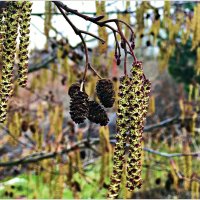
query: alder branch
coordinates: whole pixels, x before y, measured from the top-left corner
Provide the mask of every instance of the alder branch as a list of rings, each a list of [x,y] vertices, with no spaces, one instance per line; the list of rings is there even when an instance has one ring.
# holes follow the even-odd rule
[[[103,45],[105,42],[102,38],[101,38],[89,32],[82,30],[78,29],[71,21],[63,11],[62,9],[63,7],[58,3],[60,2],[54,1],[53,2],[57,7],[63,16],[70,25],[74,31],[76,35],[78,35],[80,38],[82,34],[83,33],[87,35],[89,35],[101,41]],[[67,12],[65,9],[64,10]]]
[[[34,72],[43,68],[47,68],[49,67],[48,64],[55,60],[57,57],[58,56],[54,53],[49,55],[48,56],[48,57],[44,59],[39,63],[38,64],[30,65],[29,70],[28,68],[28,73],[30,73]]]
[[[136,12],[136,11],[125,10],[123,11],[112,11],[106,12],[106,15],[119,14],[132,14]],[[61,15],[63,14],[56,12],[52,12],[54,13],[31,13],[32,16],[38,16],[40,17],[46,14],[49,15],[47,14],[56,15]],[[81,12],[81,14],[86,15],[91,15],[95,16],[96,14],[96,12]],[[73,13],[69,13],[69,15],[74,15]]]
[[[191,156],[195,157],[200,156],[200,152],[184,153],[170,153],[162,152],[148,148],[144,147],[143,150],[149,153],[155,154],[160,156],[169,158],[176,157]]]
[[[0,163],[0,167],[12,166],[16,165],[20,165],[31,163],[33,163],[46,159],[54,158],[58,156],[59,155],[66,154],[70,152],[78,149],[87,148],[91,145],[95,144],[99,142],[99,138],[91,140],[90,138],[90,142],[88,145],[88,140],[86,139],[83,140],[74,144],[74,145],[68,148],[66,148],[59,152],[41,152],[35,153],[31,155],[19,159],[14,161],[4,162]]]
[[[58,155],[67,154],[72,151],[79,149],[84,149],[89,148],[89,149],[93,146],[91,145],[99,144],[100,140],[99,138],[91,138],[88,142],[88,139],[84,139],[79,142],[76,143],[72,146],[68,148],[66,148],[59,152],[39,152],[14,161],[4,162],[0,162],[0,167],[12,166],[17,165],[21,165],[30,163],[34,163],[42,160],[54,158],[58,156]],[[200,156],[200,152],[184,153],[173,153],[159,152],[159,151],[144,147],[143,150],[150,153],[158,155],[163,157],[170,158],[175,157],[192,156],[197,157],[195,156]],[[109,139],[111,139],[110,142],[114,144],[115,144],[116,140],[112,138]]]
[[[145,126],[144,129],[145,132],[151,131],[155,129],[165,127],[172,124],[180,122],[180,118],[179,115],[177,115],[171,118],[167,118],[169,119],[164,120],[159,123],[151,125]]]
[[[82,14],[76,10],[74,9],[69,8],[68,6],[59,1],[52,1],[59,9],[61,11],[60,9],[62,8],[64,10],[68,13],[72,13],[78,16],[87,21],[89,21],[101,27],[106,27],[113,31],[113,33],[115,32],[119,34],[121,38],[121,40],[126,42],[129,48],[129,51],[126,51],[131,54],[134,59],[134,62],[137,62],[137,60],[133,50],[131,46],[125,37],[119,25],[119,23],[123,23],[124,24],[130,29],[131,35],[132,37],[130,38],[134,39],[134,33],[130,25],[129,25],[125,22],[121,20],[117,19],[111,19],[103,21],[99,21],[105,17],[103,16],[89,17],[89,16]],[[70,25],[71,25],[77,35],[76,30],[76,29],[72,23],[70,23],[69,19],[65,16],[63,15]],[[117,30],[107,23],[114,22],[117,26]],[[118,43],[118,42],[115,36],[116,43]]]

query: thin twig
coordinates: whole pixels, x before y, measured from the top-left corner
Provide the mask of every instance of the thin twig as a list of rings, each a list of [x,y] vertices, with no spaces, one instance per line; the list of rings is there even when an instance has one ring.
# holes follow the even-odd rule
[[[195,157],[200,156],[200,152],[184,153],[170,153],[162,152],[148,148],[144,147],[143,150],[149,153],[155,154],[160,156],[169,158],[176,157],[191,156]]]
[[[5,131],[6,135],[7,133],[12,139],[13,137],[13,141],[14,139],[17,143],[26,147],[31,147],[32,149],[33,146],[27,143],[24,143],[21,141],[10,132],[5,126],[0,123],[1,128]]]
[[[124,46],[124,50],[125,54],[124,59],[124,74],[126,77],[127,73],[127,54],[126,43],[123,42],[125,41],[121,41],[125,44],[123,44]]]
[[[179,115],[177,115],[173,117],[162,121],[159,123],[151,125],[145,126],[144,131],[147,132],[154,130],[152,129],[160,128],[170,125],[174,123],[176,123],[180,121]]]
[[[102,78],[98,72],[92,67],[90,63],[88,63],[88,67],[100,78],[98,79],[102,79]]]
[[[88,67],[89,63],[88,50],[86,44],[82,35],[81,33],[80,36],[80,37],[84,46],[85,54],[86,58],[85,69],[82,80],[83,84],[84,83],[86,78]]]

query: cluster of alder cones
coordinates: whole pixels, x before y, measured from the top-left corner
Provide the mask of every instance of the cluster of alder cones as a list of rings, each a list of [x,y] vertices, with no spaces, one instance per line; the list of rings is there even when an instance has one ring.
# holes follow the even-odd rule
[[[90,101],[88,96],[84,90],[84,87],[80,85],[82,84],[76,83],[72,84],[69,89],[68,93],[71,98],[70,105],[70,113],[72,120],[76,123],[83,123],[86,118],[93,122],[102,126],[106,126],[108,124],[109,120],[106,112],[103,106],[106,108],[111,108],[113,105],[115,101],[115,96],[114,87],[112,81],[109,79],[101,79],[97,82],[96,89],[96,93],[99,100],[102,105],[101,105],[95,101],[91,100]]]

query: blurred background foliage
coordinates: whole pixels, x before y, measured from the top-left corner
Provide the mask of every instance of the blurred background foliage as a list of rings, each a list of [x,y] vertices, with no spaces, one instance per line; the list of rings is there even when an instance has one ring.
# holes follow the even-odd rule
[[[29,81],[27,88],[23,89],[15,85],[14,94],[10,101],[8,119],[4,124],[0,124],[1,129],[0,136],[0,175],[1,179],[0,188],[0,198],[65,198],[69,199],[76,198],[106,198],[107,189],[109,185],[109,179],[112,169],[112,156],[114,148],[116,128],[115,122],[117,105],[112,109],[107,109],[110,121],[107,127],[101,127],[88,121],[80,125],[73,124],[69,114],[69,102],[68,89],[71,84],[80,80],[84,69],[84,56],[82,43],[77,43],[74,47],[56,25],[55,18],[62,17],[51,2],[45,2],[44,13],[32,13],[32,20],[38,16],[44,21],[44,30],[35,24],[41,35],[47,39],[43,49],[33,48],[30,53]],[[121,9],[116,9],[118,1],[113,1],[103,2],[96,2],[96,9],[87,15],[105,15],[105,19],[114,15],[130,24],[133,28],[136,35],[136,43],[135,52],[137,56],[143,63],[145,73],[152,83],[152,89],[148,114],[143,139],[144,152],[142,156],[143,164],[143,171],[142,175],[144,180],[142,188],[131,193],[126,190],[125,185],[126,180],[124,175],[119,198],[199,198],[200,170],[199,166],[200,150],[200,99],[199,95],[200,73],[200,6],[199,2],[169,1],[162,1],[158,7],[152,1],[132,2],[124,2]],[[93,44],[88,48],[92,65],[102,77],[108,77],[113,80],[117,94],[119,83],[119,77],[123,74],[122,64],[117,67],[114,55],[114,45],[107,29],[98,27],[97,34],[106,40],[106,44],[95,43],[91,38],[88,42]],[[97,100],[94,86],[99,78],[90,70],[87,75],[86,90],[91,99]],[[124,31],[128,40],[130,36],[125,26]],[[132,59],[130,57],[128,63],[131,68]],[[88,22],[88,32],[92,26]]]

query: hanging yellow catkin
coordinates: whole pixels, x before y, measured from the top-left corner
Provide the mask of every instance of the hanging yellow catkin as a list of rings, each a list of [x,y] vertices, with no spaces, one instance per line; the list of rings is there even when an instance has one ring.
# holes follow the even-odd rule
[[[69,62],[68,55],[64,56],[64,58],[62,55],[61,59],[62,57],[61,64],[61,71],[63,74],[67,74],[69,76],[71,75],[67,73],[69,72],[68,71],[70,66],[69,67]],[[63,48],[63,51],[66,52],[67,55],[68,53],[70,49],[69,43],[68,42],[66,43],[65,44]]]
[[[132,78],[129,95],[129,100],[130,104],[129,113],[130,122],[129,133],[129,155],[127,163],[127,188],[131,191],[132,191],[136,188],[140,188],[142,184],[141,174],[142,168],[142,162],[141,158],[142,154],[142,136],[144,125],[144,120],[145,120],[148,109],[149,100],[149,96],[151,85],[151,83],[145,77],[143,73],[142,64],[143,63],[138,62],[133,65],[131,70],[132,74]]]
[[[105,130],[101,129],[105,127],[101,127],[99,131],[100,144],[101,154],[102,155],[101,158],[101,162],[100,173],[100,177],[99,182],[100,188],[103,186],[105,178],[106,178],[106,167],[107,169],[106,162],[106,151],[104,143],[105,142],[104,140],[103,131]]]
[[[181,41],[183,45],[185,45],[190,36],[191,32],[191,21],[189,16],[187,16],[185,20],[185,28],[182,28],[181,33]]]
[[[102,126],[99,131],[100,142],[101,156],[102,154],[101,159],[100,176],[99,183],[100,187],[102,187],[106,179],[109,175],[110,160],[110,156],[111,148],[109,140],[109,130],[108,126],[102,127],[104,126]]]
[[[85,90],[89,97],[90,96],[92,99],[92,95],[95,96],[94,92],[95,90],[96,83],[98,79],[92,75],[93,76],[90,75],[89,77],[89,74],[87,78],[88,84],[85,84]]]
[[[65,176],[63,174],[65,171],[65,167],[62,163],[60,164],[59,165],[59,170],[60,174],[58,174],[55,178],[54,188],[53,197],[55,199],[62,199],[63,197],[64,186]]]
[[[129,13],[127,13],[125,18],[125,22],[128,24],[131,24],[131,14]],[[130,38],[130,31],[126,25],[125,30],[125,38]],[[126,10],[129,11],[131,7],[130,6],[130,0],[129,0],[127,1],[126,2]]]
[[[128,94],[130,82],[130,78],[127,76],[125,76],[120,78],[119,95],[118,93],[119,98],[118,102],[117,121],[117,126],[116,143],[113,158],[113,171],[110,180],[110,186],[108,192],[108,198],[112,199],[117,197],[119,192],[121,179],[123,171],[123,165],[125,161],[125,152],[127,136],[128,121],[130,120],[128,114],[127,116],[127,111],[129,107],[128,98]]]
[[[136,13],[137,27],[137,33],[138,31],[141,35],[143,33],[144,25],[144,20],[145,6],[145,2],[142,2],[137,8]]]
[[[3,63],[2,70],[2,76],[0,90],[0,95],[1,93],[0,100],[0,122],[4,122],[6,118],[8,106],[8,102],[9,98],[12,94],[13,90],[13,73],[14,61],[16,50],[16,41],[18,34],[18,30],[19,12],[17,2],[9,2],[7,7],[7,11],[4,14],[4,24],[2,28],[4,33],[4,40],[2,52],[2,59]]]
[[[195,181],[192,181],[191,186],[191,199],[196,199],[196,186]]]
[[[99,42],[98,49],[100,54],[105,53],[107,51],[108,47],[108,34],[105,27],[98,27],[98,34],[100,38],[103,38],[105,42],[103,46],[101,42],[100,40]],[[98,15],[102,15],[106,16],[104,18],[105,21],[107,17],[106,14],[106,5],[105,7],[106,1],[100,1],[102,2],[96,1],[95,0],[96,4],[96,13],[97,17]]]
[[[11,134],[15,136],[15,138],[19,138],[21,135],[21,124],[20,122],[21,118],[19,113],[17,112],[15,112],[12,116],[11,121],[8,125],[8,129]],[[18,142],[12,138],[10,137],[9,143],[12,145],[14,145],[14,146],[18,144]]]
[[[134,190],[135,187],[139,187],[142,183],[141,176],[141,159],[140,161],[141,153],[141,141],[142,137],[141,133],[142,113],[142,103],[144,103],[140,100],[145,97],[142,96],[144,95],[142,90],[143,84],[143,79],[141,78],[143,74],[142,68],[138,65],[132,67],[133,77],[130,88],[130,94],[129,92],[130,98],[130,108],[131,108],[129,117],[131,121],[130,134],[129,132],[130,137],[129,141],[130,145],[129,150],[129,155],[127,163],[127,187],[130,191]]]
[[[199,95],[200,97],[199,92],[200,94],[199,86],[200,85],[195,85],[194,90],[194,100],[197,101],[199,100]],[[198,107],[198,106],[199,105],[195,106]]]
[[[197,59],[195,67],[195,71],[197,76],[200,76],[200,47],[198,47],[196,51],[197,57]],[[200,100],[200,84],[195,84],[194,89],[194,101],[199,102]],[[199,103],[197,103],[195,107],[196,112],[199,112],[200,108]]]
[[[19,18],[19,22],[20,30],[19,28],[20,33],[19,56],[18,54],[19,59],[18,68],[19,66],[18,73],[18,82],[21,87],[25,87],[27,82],[28,76],[28,55],[29,37],[30,29],[29,31],[30,25],[31,16],[32,6],[32,2],[26,1],[23,2],[19,1],[18,4],[20,8],[19,11],[20,11]]]
[[[170,1],[166,1],[166,0],[164,2],[164,20],[167,16],[167,18],[170,17],[170,7],[171,9]]]
[[[190,84],[189,87],[188,100],[190,103],[192,100],[193,88],[193,84]]]
[[[177,175],[177,174],[179,171],[179,169],[177,165],[176,166],[174,160],[171,160],[170,163],[170,171],[173,178],[173,183],[174,187],[178,193],[178,186],[179,188],[178,183],[179,179]]]
[[[77,149],[75,152],[75,156],[76,164],[77,169],[80,174],[81,177],[84,173],[83,164],[81,159],[80,150],[81,149]],[[77,138],[78,142],[82,141],[83,137],[83,132],[79,131],[77,135]]]
[[[49,70],[45,69],[42,69],[41,72],[41,82],[40,82],[44,88],[47,83],[49,79],[48,80],[49,75],[48,77],[49,73]]]
[[[41,165],[43,169],[44,168],[44,172],[43,170],[42,176],[43,182],[48,185],[49,183],[50,185],[51,179],[52,174],[48,172],[52,170],[52,166],[51,163],[52,161],[48,159],[45,160],[41,161]],[[48,169],[48,171],[45,170],[46,169]]]
[[[44,26],[44,32],[47,39],[49,38],[49,32],[51,27],[52,11],[52,3],[49,1],[45,1],[45,11]],[[48,44],[46,41],[45,48],[48,49]]]
[[[200,197],[199,192],[200,188],[200,184],[196,182],[196,198],[199,199]]]
[[[148,110],[150,114],[154,114],[155,112],[155,97],[153,94],[150,98],[149,103],[149,110]]]
[[[151,33],[155,34],[154,35],[154,44],[155,42],[157,37],[160,29],[160,20],[154,20],[151,27],[150,32]]]
[[[43,120],[44,120],[45,115],[44,114],[44,105],[41,103],[40,103],[37,108],[37,118]]]
[[[191,27],[193,35],[191,36],[193,36],[192,39],[192,50],[196,48],[199,45],[200,41],[200,15],[199,17],[200,9],[200,4],[197,4],[194,8],[194,12],[193,17],[191,23]]]
[[[184,175],[185,177],[190,179],[192,174],[192,157],[190,156],[185,156],[184,158],[183,156],[184,164]],[[188,143],[188,142],[185,141],[183,144],[183,153],[191,153],[190,147]],[[190,188],[190,181],[186,181],[188,180],[184,181],[184,186],[185,190],[189,190]]]
[[[191,135],[194,136],[195,136],[196,123],[197,119],[198,116],[196,112],[194,112],[192,116],[191,123],[190,122]]]
[[[200,47],[198,47],[197,50],[197,59],[195,68],[197,76],[198,75],[200,75]]]
[[[63,118],[63,108],[59,106],[58,105],[55,109],[56,116],[55,120],[55,124],[56,128],[55,135],[57,136],[61,133],[62,133]]]
[[[185,109],[184,102],[183,101],[185,100],[181,99],[179,101],[179,106],[181,113],[181,117],[180,117],[182,121],[183,123],[185,119]]]
[[[54,82],[55,82],[56,78],[57,80],[58,74],[58,67],[56,63],[55,62],[50,64],[50,68],[52,73],[51,74],[51,81]]]
[[[165,44],[163,49],[162,47],[161,50],[160,55],[159,66],[160,64],[159,68],[160,72],[162,72],[167,68],[169,60],[171,56],[174,52],[175,48],[175,45],[173,44]],[[165,48],[166,49],[168,49],[167,53],[166,51]]]

